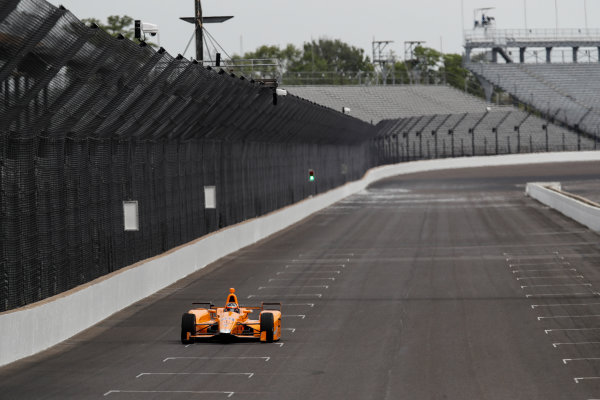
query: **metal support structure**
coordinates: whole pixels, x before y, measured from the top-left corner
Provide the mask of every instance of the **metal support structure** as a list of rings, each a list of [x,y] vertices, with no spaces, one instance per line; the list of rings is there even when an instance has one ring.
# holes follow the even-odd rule
[[[404,58],[406,66],[407,66],[409,79],[411,84],[414,83],[412,65],[414,61],[414,50],[422,44],[427,43],[424,41],[404,41]],[[470,58],[470,53],[466,55]]]
[[[498,123],[497,125],[492,128],[492,132],[495,134],[495,154],[498,155],[499,153],[498,131],[498,130],[504,121],[509,117],[512,112],[513,111],[508,111]]]
[[[393,57],[389,56],[386,57],[383,53],[388,44],[393,43],[393,41],[387,40],[381,41],[377,41],[373,40],[372,43],[373,60],[373,64],[380,67],[382,72],[383,84],[385,86],[387,82],[387,78],[389,73],[388,65],[391,61],[392,67],[393,84],[395,84],[395,61]]]
[[[487,116],[489,113],[489,111],[486,111],[482,116],[473,126],[473,127],[468,130],[469,134],[471,134],[472,150],[472,156],[475,156],[475,131],[476,129]]]
[[[207,23],[220,23],[228,20],[234,17],[231,16],[204,17],[202,11],[201,0],[194,0],[195,8],[195,12],[194,17],[181,17],[180,19],[186,22],[193,23],[195,26],[195,36],[196,56],[196,60],[202,63],[204,59],[204,55],[203,36],[203,25]]]
[[[202,11],[201,0],[195,0],[195,14],[194,12],[195,18],[194,22],[195,28],[195,36],[196,58],[197,61],[202,62],[203,60],[203,33],[202,16],[203,18]]]
[[[16,54],[12,56],[10,60],[4,64],[0,70],[0,82],[4,81],[15,69],[26,55],[29,54],[52,29],[57,23],[60,18],[66,13],[66,9],[62,6],[58,7],[52,15],[40,25],[36,31],[29,37],[25,38],[22,46]]]

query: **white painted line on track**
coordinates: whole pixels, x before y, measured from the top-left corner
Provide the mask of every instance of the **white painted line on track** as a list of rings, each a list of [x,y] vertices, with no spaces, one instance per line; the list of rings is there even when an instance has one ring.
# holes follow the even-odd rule
[[[315,274],[320,273],[333,274],[331,273],[341,274],[341,271],[339,270],[332,270],[330,271],[306,271],[302,272],[292,271],[280,271],[276,273],[276,275],[287,274]]]
[[[294,268],[307,267],[305,266],[311,267],[316,265],[312,264],[295,264],[291,265],[287,264],[289,265],[285,265],[285,268]],[[324,265],[319,265],[319,268],[322,268],[327,266],[332,267],[340,268],[344,268],[347,266],[344,264],[328,264]]]
[[[310,294],[293,294],[273,295],[262,295],[252,294],[247,296],[248,299],[258,297],[309,297],[315,297],[322,298],[322,294],[312,293],[308,293]]]
[[[600,360],[600,358],[596,357],[592,358],[567,358],[563,359],[563,363],[566,364],[570,362],[577,361],[596,361]]]
[[[580,383],[580,381],[585,380],[595,380],[600,379],[600,377],[577,377],[575,378],[574,379],[575,383]],[[596,399],[587,399],[590,400],[598,400]]]
[[[557,266],[561,265],[570,266],[570,262],[565,262],[561,261],[559,262],[539,263],[525,263],[513,264],[509,264],[509,268],[521,267],[526,266],[542,266],[544,265]]]
[[[143,376],[156,375],[244,375],[248,377],[248,379],[252,378],[255,374],[251,372],[249,373],[243,373],[225,372],[221,373],[209,372],[200,372],[196,373],[184,372],[146,372],[137,374],[136,379]]]
[[[352,253],[329,253],[325,255],[336,256],[353,256],[356,254]],[[306,253],[301,253],[300,252],[299,257],[304,256],[310,256],[310,254]]]
[[[547,319],[552,319],[571,318],[583,318],[600,317],[600,315],[578,315],[572,316],[560,315],[558,316],[539,316],[537,317],[538,321],[544,320]]]
[[[560,268],[558,269],[534,269],[514,270],[511,272],[514,274],[518,273],[531,272],[559,272],[572,271],[577,272],[576,268]]]
[[[257,289],[259,290],[270,289],[279,289],[298,288],[323,288],[327,289],[330,287],[327,285],[318,285],[308,286],[298,285],[296,286],[261,286]]]
[[[272,358],[268,356],[244,356],[234,357],[220,356],[216,357],[204,356],[183,356],[181,357],[167,357],[162,361],[165,362],[173,360],[186,359],[201,359],[205,360],[228,359],[235,359],[239,360],[254,359],[261,359],[267,362]]]
[[[547,334],[554,332],[565,331],[583,331],[600,330],[600,328],[596,327],[594,328],[560,328],[550,329],[546,329],[543,331]]]
[[[563,304],[537,304],[531,305],[531,308],[534,309],[540,307],[557,307],[576,306],[585,306],[596,305],[600,305],[600,303],[575,303],[571,304],[565,303],[561,303]]]
[[[547,297],[572,297],[593,296],[599,296],[600,294],[600,293],[596,292],[589,292],[585,293],[566,293],[544,294],[526,294],[526,298]]]
[[[308,277],[307,280],[327,280],[334,281],[337,279],[334,277]],[[272,278],[268,280],[269,282],[278,281],[287,281],[294,280],[294,278]]]
[[[295,333],[296,328],[282,328],[282,330],[287,331],[292,331],[290,332]]]
[[[524,277],[517,277],[516,280],[518,281],[522,280],[543,279],[562,279],[575,278],[582,279],[585,277],[582,275],[563,275],[561,276],[544,276]]]
[[[229,398],[234,395],[235,392],[231,391],[158,391],[126,390],[110,390],[103,395],[106,396],[116,393],[144,394],[224,394]]]
[[[578,284],[552,284],[532,285],[522,285],[521,288],[525,288],[544,287],[560,287],[579,286],[592,286],[592,284],[590,283],[582,283]]]
[[[290,261],[294,263],[309,264],[324,264],[346,262],[350,262],[350,258],[342,258],[338,259],[294,259]]]
[[[314,308],[315,304],[313,303],[283,303],[283,306],[307,306],[313,308]]]
[[[277,342],[279,343],[275,343],[275,345],[279,345],[280,347],[280,348],[284,346],[285,343],[283,342]]]
[[[288,318],[298,318],[305,319],[306,317],[307,316],[302,314],[292,315],[284,314],[283,317]]]
[[[554,348],[558,348],[559,346],[572,345],[583,345],[600,344],[600,342],[597,342],[591,341],[589,342],[568,342],[556,343],[552,343],[552,344]]]

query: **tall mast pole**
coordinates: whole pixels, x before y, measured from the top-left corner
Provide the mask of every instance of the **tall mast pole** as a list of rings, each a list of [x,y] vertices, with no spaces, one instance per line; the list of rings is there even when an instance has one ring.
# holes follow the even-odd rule
[[[201,0],[195,0],[195,32],[196,54],[196,60],[202,63],[203,59],[203,40],[202,17],[203,19],[202,13]]]
[[[195,28],[196,56],[196,60],[201,63],[203,62],[203,25],[207,23],[221,23],[230,19],[234,17],[230,16],[220,16],[204,17],[202,11],[201,0],[194,0],[195,4],[195,15],[192,17],[181,17],[180,19],[186,22],[194,24]]]

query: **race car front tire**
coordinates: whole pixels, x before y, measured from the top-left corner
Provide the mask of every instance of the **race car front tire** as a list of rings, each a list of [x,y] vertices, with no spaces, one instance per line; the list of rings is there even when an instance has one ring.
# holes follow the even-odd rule
[[[261,333],[266,331],[266,340],[269,344],[273,342],[274,330],[274,321],[273,314],[269,313],[262,313],[260,319],[260,329]]]
[[[195,314],[184,313],[182,316],[181,335],[181,340],[182,344],[189,344],[193,342],[193,339],[188,339],[188,331],[191,335],[195,334]]]

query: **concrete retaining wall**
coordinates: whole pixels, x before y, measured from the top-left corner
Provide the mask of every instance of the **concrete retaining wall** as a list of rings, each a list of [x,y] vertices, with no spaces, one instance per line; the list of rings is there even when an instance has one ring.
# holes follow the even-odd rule
[[[361,191],[373,182],[396,175],[446,169],[554,162],[590,161],[600,160],[600,152],[576,152],[572,153],[552,153],[478,157],[420,161],[373,168],[360,181],[356,181],[264,216],[226,228],[156,257],[138,263],[64,293],[26,307],[0,314],[0,366],[44,350],[76,334],[113,314],[227,255],[267,237],[350,195]]]
[[[596,232],[600,232],[600,208],[592,206],[560,192],[560,183],[553,182],[551,183],[527,183],[526,188],[526,194],[544,204],[560,212],[566,216],[574,220]]]

